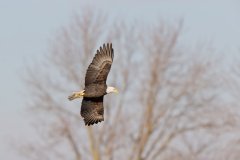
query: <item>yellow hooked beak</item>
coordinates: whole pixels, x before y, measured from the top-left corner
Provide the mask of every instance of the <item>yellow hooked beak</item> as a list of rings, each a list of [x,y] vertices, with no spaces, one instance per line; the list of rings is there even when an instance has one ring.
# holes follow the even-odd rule
[[[117,89],[115,87],[113,91],[113,92],[117,94],[119,93]]]

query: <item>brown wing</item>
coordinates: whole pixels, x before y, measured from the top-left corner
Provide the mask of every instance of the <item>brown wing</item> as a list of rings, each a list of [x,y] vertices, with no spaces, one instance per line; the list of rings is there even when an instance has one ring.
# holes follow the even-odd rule
[[[84,97],[82,101],[81,111],[81,115],[84,119],[85,125],[94,125],[92,124],[100,122],[104,120],[104,115],[103,100],[103,96],[95,98],[90,98]]]
[[[114,55],[114,51],[111,43],[109,45],[109,42],[106,46],[104,43],[102,48],[101,46],[100,48],[97,52],[92,62],[89,66],[86,73],[85,82],[85,86],[87,86],[94,83],[96,84],[100,83],[99,84],[103,83],[106,84],[107,77],[112,65]]]

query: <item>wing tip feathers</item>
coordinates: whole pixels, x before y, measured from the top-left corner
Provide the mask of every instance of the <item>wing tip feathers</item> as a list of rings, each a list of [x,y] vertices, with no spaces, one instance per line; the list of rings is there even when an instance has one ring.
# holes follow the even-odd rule
[[[101,48],[97,49],[97,51],[94,57],[94,59],[96,59],[98,61],[100,57],[98,57],[98,55],[101,56],[100,55],[108,59],[110,56],[111,60],[112,61],[113,61],[114,55],[114,49],[112,47],[112,43],[103,43],[103,45],[99,47]]]
[[[103,119],[92,119],[88,120],[84,119],[85,126],[88,126],[96,124],[101,122],[105,120]]]

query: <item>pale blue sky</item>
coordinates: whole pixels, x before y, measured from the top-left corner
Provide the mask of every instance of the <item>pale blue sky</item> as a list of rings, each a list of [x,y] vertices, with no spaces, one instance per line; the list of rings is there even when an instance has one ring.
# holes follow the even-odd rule
[[[164,19],[167,21],[174,22],[180,18],[184,18],[184,34],[182,43],[191,46],[199,42],[211,42],[216,49],[220,51],[220,54],[225,53],[223,57],[228,58],[239,51],[240,45],[240,1],[236,0],[227,0],[223,1],[219,0],[158,0],[141,1],[137,0],[127,1],[113,1],[107,0],[82,2],[75,0],[43,0],[39,1],[35,0],[7,0],[9,1],[0,0],[0,70],[1,76],[0,91],[0,143],[0,159],[18,159],[18,157],[8,144],[13,140],[17,141],[18,137],[22,139],[26,136],[29,136],[30,128],[28,116],[25,112],[24,103],[25,98],[31,97],[24,97],[24,88],[20,78],[23,72],[24,64],[32,59],[42,58],[43,54],[47,53],[49,40],[53,38],[57,31],[62,27],[70,23],[74,13],[80,13],[83,8],[87,5],[104,11],[113,17],[118,17],[125,18],[130,21],[136,19],[140,20],[146,23],[156,22],[160,18]]]

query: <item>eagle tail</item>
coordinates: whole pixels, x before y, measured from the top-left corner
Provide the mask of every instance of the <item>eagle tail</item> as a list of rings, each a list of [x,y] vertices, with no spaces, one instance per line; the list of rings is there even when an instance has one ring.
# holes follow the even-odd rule
[[[84,91],[85,93],[85,90],[83,90],[79,92],[74,92],[69,96],[68,97],[69,100],[71,101],[77,98],[80,98],[84,96],[85,95]]]

